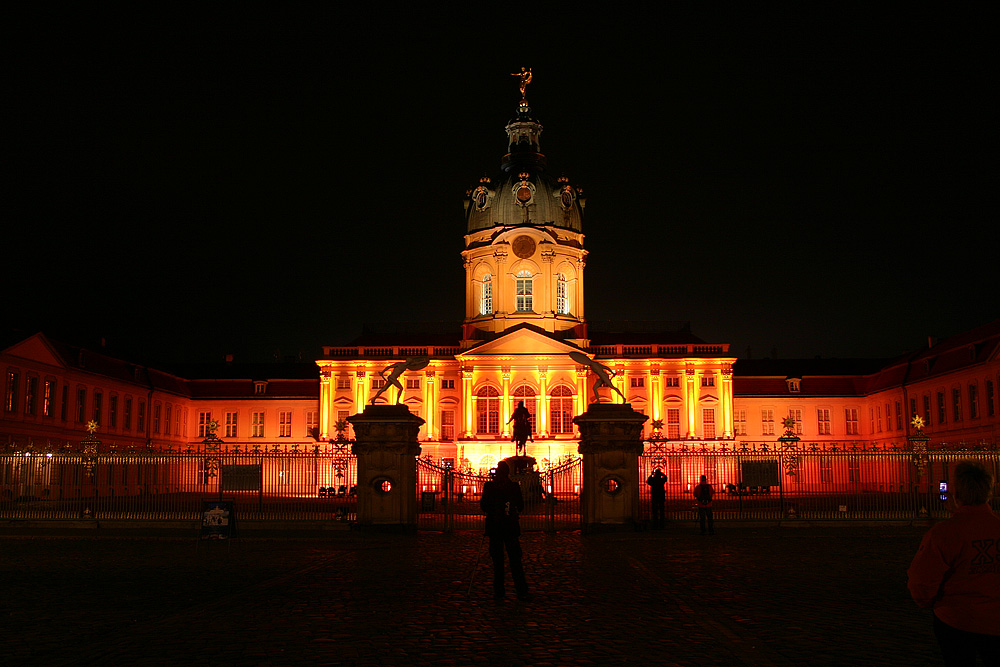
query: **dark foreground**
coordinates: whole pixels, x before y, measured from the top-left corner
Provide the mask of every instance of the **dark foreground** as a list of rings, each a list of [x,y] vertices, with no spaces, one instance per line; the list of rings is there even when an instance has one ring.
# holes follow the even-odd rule
[[[869,528],[732,528],[721,524],[715,537],[699,537],[689,523],[658,532],[596,535],[527,533],[522,539],[534,603],[492,601],[488,555],[480,563],[470,598],[467,593],[481,538],[479,533],[372,536],[344,533],[327,540],[246,540],[198,545],[195,539],[121,539],[0,537],[0,663],[35,665],[321,665],[727,665],[882,665],[917,666],[939,664],[928,612],[915,608],[907,594],[905,571],[925,528],[893,526]]]

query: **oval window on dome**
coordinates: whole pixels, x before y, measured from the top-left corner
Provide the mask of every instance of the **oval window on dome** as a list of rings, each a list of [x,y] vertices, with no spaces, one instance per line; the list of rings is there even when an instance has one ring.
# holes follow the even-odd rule
[[[531,200],[532,194],[531,190],[525,186],[521,186],[517,191],[516,196],[519,202],[523,204],[527,203]]]

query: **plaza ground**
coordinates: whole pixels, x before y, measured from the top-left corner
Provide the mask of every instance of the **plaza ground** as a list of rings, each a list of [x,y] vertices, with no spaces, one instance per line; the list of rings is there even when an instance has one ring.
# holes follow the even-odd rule
[[[527,533],[522,537],[527,573],[535,595],[534,602],[492,601],[489,559],[484,550],[469,596],[469,584],[483,538],[476,532],[370,535],[344,531],[325,538],[241,539],[228,543],[200,543],[192,537],[105,538],[0,536],[0,588],[3,592],[0,655],[4,664],[94,665],[626,665],[884,665],[915,666],[939,664],[928,612],[917,608],[908,597],[905,571],[927,526],[743,526],[720,522],[715,537],[701,537],[692,522],[678,522],[661,531],[583,535],[579,532]]]

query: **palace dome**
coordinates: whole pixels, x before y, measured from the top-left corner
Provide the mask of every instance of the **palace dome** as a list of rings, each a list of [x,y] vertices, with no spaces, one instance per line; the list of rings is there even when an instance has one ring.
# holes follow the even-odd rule
[[[477,185],[469,190],[466,204],[467,233],[497,227],[532,226],[552,226],[582,232],[582,217],[585,201],[579,188],[572,185],[566,177],[555,178],[546,171],[547,161],[539,146],[539,137],[543,128],[534,118],[526,100],[521,99],[515,117],[505,127],[508,137],[508,151],[501,160],[501,172],[493,178],[483,177]]]

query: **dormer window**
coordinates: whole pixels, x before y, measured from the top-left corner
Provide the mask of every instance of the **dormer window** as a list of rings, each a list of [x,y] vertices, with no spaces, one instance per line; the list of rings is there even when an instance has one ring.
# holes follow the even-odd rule
[[[789,377],[790,378],[786,378],[786,382],[787,388],[790,393],[796,393],[800,392],[800,387],[801,379]]]
[[[481,291],[481,299],[480,312],[484,315],[490,315],[493,313],[492,290],[492,278],[491,274],[487,274],[482,278]]]
[[[558,273],[556,283],[556,314],[569,314],[569,311],[567,295],[567,281],[566,276],[562,273]]]
[[[255,394],[260,395],[265,394],[267,385],[267,381],[255,381],[254,386]]]

